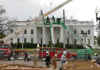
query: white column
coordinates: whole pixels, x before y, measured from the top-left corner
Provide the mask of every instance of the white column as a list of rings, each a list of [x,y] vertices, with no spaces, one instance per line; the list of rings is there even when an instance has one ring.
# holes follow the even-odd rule
[[[54,40],[54,29],[52,25],[51,32],[51,38],[53,45],[55,43]]]
[[[64,41],[64,30],[61,26],[60,31],[60,42],[63,43]]]
[[[45,29],[47,28],[43,27],[42,30],[42,32],[43,36],[42,34],[43,38],[42,40],[43,44],[46,44],[46,33]]]
[[[37,43],[37,27],[34,27],[34,43]]]
[[[94,26],[92,25],[90,29],[90,37],[89,35],[90,39],[90,45],[93,47],[91,48],[95,48],[94,43]]]

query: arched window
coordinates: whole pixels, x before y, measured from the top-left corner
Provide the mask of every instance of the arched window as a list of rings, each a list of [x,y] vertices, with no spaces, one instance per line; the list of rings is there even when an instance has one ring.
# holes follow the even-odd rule
[[[18,37],[17,40],[18,44],[20,41],[20,39]]]
[[[27,38],[24,38],[24,43],[28,42],[27,41]]]
[[[31,34],[35,33],[34,32],[33,28],[32,30],[31,28]]]
[[[83,42],[83,38],[81,38],[82,43]]]
[[[90,34],[90,30],[88,30],[88,34]]]
[[[15,31],[12,29],[9,31],[12,33]]]

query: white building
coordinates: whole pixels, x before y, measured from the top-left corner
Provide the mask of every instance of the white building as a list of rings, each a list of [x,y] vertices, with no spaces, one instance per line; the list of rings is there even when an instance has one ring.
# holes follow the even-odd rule
[[[16,27],[12,27],[11,33],[14,33],[12,32],[16,31],[17,28],[21,28],[25,27],[24,32],[21,33],[15,37],[13,38],[12,36],[11,41],[13,41],[15,43],[19,41],[20,42],[26,42],[39,43],[48,44],[51,39],[54,44],[58,41],[56,40],[59,40],[59,42],[67,44],[69,43],[70,44],[74,44],[74,43],[78,44],[87,43],[85,44],[90,44],[92,47],[94,43],[94,26],[93,21],[82,21],[74,20],[70,19],[72,20],[67,19],[66,21],[65,19],[65,24],[67,27],[65,30],[62,25],[58,24],[52,24],[54,25],[52,27],[50,32],[50,25],[44,25],[42,21],[40,23],[36,23],[33,21],[16,21],[15,24],[16,22]],[[29,25],[27,26],[26,24],[28,23]]]

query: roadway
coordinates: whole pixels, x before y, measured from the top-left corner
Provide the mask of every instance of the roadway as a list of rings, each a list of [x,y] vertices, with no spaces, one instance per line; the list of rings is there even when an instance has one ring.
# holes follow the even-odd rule
[[[29,61],[27,62],[26,60],[26,62],[23,60],[14,60],[10,61],[6,60],[0,60],[0,64],[17,64],[24,65],[22,64],[29,66],[34,66],[33,61]],[[45,62],[43,61],[38,61],[36,68],[37,67],[46,67]],[[57,62],[57,66],[58,65],[56,70],[59,70],[59,62]],[[48,70],[52,70],[52,64],[49,69],[48,67]]]

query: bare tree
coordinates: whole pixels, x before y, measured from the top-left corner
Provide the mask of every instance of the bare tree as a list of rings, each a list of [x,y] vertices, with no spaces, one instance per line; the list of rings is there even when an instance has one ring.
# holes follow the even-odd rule
[[[0,7],[0,35],[3,35],[5,23],[5,20],[4,15],[6,11],[1,5]]]
[[[0,5],[0,38],[1,38],[5,36],[6,36],[6,32],[10,30],[10,28],[12,25],[13,21],[11,21],[5,16],[6,12],[7,11],[3,8],[4,7]]]

